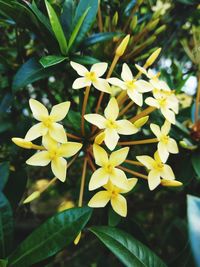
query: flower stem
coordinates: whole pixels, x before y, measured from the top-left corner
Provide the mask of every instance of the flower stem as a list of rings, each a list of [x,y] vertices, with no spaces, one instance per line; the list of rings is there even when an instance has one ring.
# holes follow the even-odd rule
[[[45,150],[47,149],[43,146],[39,146],[39,145],[32,144],[31,148],[33,149],[40,150]]]
[[[87,167],[87,159],[88,161],[87,157],[85,157],[83,165],[83,170],[82,172],[81,183],[79,197],[78,206],[81,207],[83,202],[84,187],[85,185],[86,169]]]
[[[93,172],[94,171],[96,170],[96,168],[90,156],[90,154],[88,151],[87,155],[88,159],[88,163],[90,166]]]
[[[86,109],[86,107],[89,95],[90,90],[90,86],[87,86],[85,90],[85,92],[83,104],[82,110],[81,125],[81,131],[83,136],[85,135],[84,122],[85,122],[84,117]]]
[[[123,108],[119,114],[119,116],[122,116],[123,115],[133,106],[134,102],[132,101],[130,102],[128,103],[130,104],[128,104]]]
[[[130,119],[130,120],[132,123],[143,117],[144,117],[154,111],[156,108],[154,107],[149,106],[149,107],[145,109],[141,112]]]
[[[138,172],[133,171],[127,168],[121,166],[117,167],[124,171],[134,175],[135,176],[142,178],[146,180],[148,179],[148,176],[140,173]]]
[[[142,140],[130,141],[119,142],[118,145],[138,145],[142,144],[157,143],[158,141],[158,139],[157,138],[154,138],[150,139],[146,139]]]
[[[123,162],[125,162],[133,165],[140,166],[144,166],[141,162],[137,161],[129,160],[128,159]]]
[[[69,137],[75,140],[79,140],[80,142],[81,139],[82,138],[70,133],[66,133],[67,135],[67,137]]]
[[[103,32],[103,28],[102,17],[101,11],[100,0],[99,0],[98,7],[98,27],[100,32]]]
[[[198,120],[199,110],[200,94],[200,74],[199,72],[198,79],[198,85],[196,99],[195,103],[196,101],[195,108],[195,122],[199,121]]]

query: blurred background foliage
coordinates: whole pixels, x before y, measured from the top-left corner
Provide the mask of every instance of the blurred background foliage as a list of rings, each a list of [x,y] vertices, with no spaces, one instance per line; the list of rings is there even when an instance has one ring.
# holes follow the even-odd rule
[[[44,1],[39,0],[31,1],[0,0],[0,157],[0,187],[9,202],[6,204],[11,218],[13,213],[15,224],[10,223],[10,232],[15,231],[15,241],[10,243],[12,249],[43,221],[57,211],[75,206],[78,198],[80,178],[81,174],[76,170],[81,168],[79,160],[69,169],[66,184],[57,183],[46,192],[37,200],[28,205],[21,205],[21,200],[34,191],[47,183],[51,175],[46,168],[28,168],[24,162],[30,156],[30,152],[16,147],[11,142],[11,137],[16,136],[23,137],[33,122],[28,105],[29,98],[35,98],[49,106],[63,101],[70,100],[72,104],[72,108],[64,124],[68,130],[77,133],[80,129],[80,115],[83,92],[72,90],[72,86],[75,76],[69,65],[69,61],[73,60],[88,66],[99,61],[111,62],[117,45],[121,37],[130,34],[131,38],[128,49],[115,69],[115,75],[119,75],[122,63],[127,61],[133,68],[135,63],[142,65],[147,57],[158,47],[162,47],[162,53],[158,62],[154,65],[156,70],[161,72],[161,76],[177,94],[180,100],[180,112],[177,118],[177,123],[172,130],[172,136],[180,143],[180,154],[170,157],[170,164],[174,170],[177,179],[183,182],[183,187],[176,189],[160,187],[151,193],[145,184],[139,183],[135,189],[128,197],[128,215],[127,219],[120,219],[110,208],[95,210],[90,224],[118,226],[148,246],[170,266],[179,266],[192,267],[194,264],[189,243],[186,212],[186,194],[200,196],[200,123],[199,118],[195,118],[196,93],[200,68],[200,10],[199,1],[191,0],[160,1],[150,0],[139,1],[133,0],[114,1],[101,0],[101,20],[97,13],[98,5],[97,1],[91,0],[80,1],[77,9],[78,1],[66,0],[53,0],[49,1],[56,13],[63,31],[55,34]],[[33,266],[89,266],[93,267],[102,266],[122,266],[115,257],[92,236],[87,231],[77,248],[72,245],[52,259]],[[98,92],[94,92],[87,107],[88,111],[92,110],[95,106],[98,98]],[[139,135],[139,139],[151,135],[148,123]],[[137,148],[148,154],[156,147],[152,145]],[[157,113],[151,115],[154,122],[158,124],[161,119]],[[90,197],[90,193],[86,189],[84,198],[86,204]],[[133,150],[131,155],[133,159],[138,151]],[[80,23],[86,17],[87,23]],[[89,179],[90,169],[86,178]],[[91,4],[93,8],[87,9]]]

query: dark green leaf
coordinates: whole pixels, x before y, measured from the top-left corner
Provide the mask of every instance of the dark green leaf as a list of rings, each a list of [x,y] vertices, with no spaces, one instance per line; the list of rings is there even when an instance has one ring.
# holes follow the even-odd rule
[[[6,267],[8,263],[8,260],[0,259],[0,267]]]
[[[109,226],[113,227],[117,226],[120,222],[121,220],[121,216],[119,216],[110,206],[108,213],[108,222]]]
[[[10,205],[7,199],[1,191],[0,194],[0,257],[3,258],[9,253],[12,245],[13,233],[13,221],[12,210]]]
[[[129,16],[130,13],[132,9],[133,9],[137,2],[136,0],[132,0],[130,1],[129,1],[127,6],[126,7],[124,11],[124,14],[127,16]]]
[[[105,226],[106,227],[93,227],[89,230],[94,233],[104,244],[107,247],[115,254],[115,256],[119,258],[125,266],[132,267],[154,267],[152,266],[166,267],[165,263],[152,251],[147,247],[127,233],[116,228],[109,227]]]
[[[45,259],[55,254],[62,249],[76,238],[77,234],[82,230],[88,221],[93,210],[87,207],[81,208],[75,208],[64,211],[55,215],[48,220],[38,228],[22,242],[13,254],[8,258],[9,264],[13,267],[26,267],[31,266],[36,263]]]
[[[41,58],[39,62],[41,63],[44,68],[46,68],[60,63],[64,61],[65,59],[66,61],[66,57],[53,55],[47,55],[49,56],[45,56]]]
[[[2,162],[4,163],[0,163],[0,190],[1,192],[4,188],[7,182],[9,175],[9,162]]]
[[[200,214],[200,198],[198,198],[194,196],[188,195],[187,200],[187,212],[189,227],[189,233],[192,250],[198,267],[200,266],[200,255],[199,251],[200,245],[200,234],[199,230]]]
[[[92,65],[96,63],[101,62],[99,60],[93,57],[87,56],[86,56],[75,55],[70,58],[70,59],[75,62],[85,65]]]
[[[72,24],[73,26],[73,19],[75,11],[75,4],[74,0],[65,0],[63,4],[63,10],[61,16],[61,23],[65,34],[68,40],[70,37],[71,33],[73,29]]]
[[[54,73],[52,68],[45,69],[35,60],[37,59],[31,58],[20,67],[22,68],[19,69],[14,77],[12,87],[14,91],[16,91],[20,89],[29,84],[34,82],[45,78],[49,76]]]
[[[49,1],[45,0],[45,2],[46,6],[50,21],[52,28],[52,29],[59,44],[62,54],[66,55],[67,51],[67,43],[62,27],[58,18],[57,15],[52,7],[48,2]]]
[[[192,156],[192,165],[197,175],[198,179],[200,179],[200,152],[196,153],[195,152]]]
[[[105,33],[100,33],[94,34],[84,40],[83,45],[86,47],[99,43],[105,42],[110,40],[114,38],[112,37],[120,37],[125,36],[121,33],[109,32],[103,32]]]

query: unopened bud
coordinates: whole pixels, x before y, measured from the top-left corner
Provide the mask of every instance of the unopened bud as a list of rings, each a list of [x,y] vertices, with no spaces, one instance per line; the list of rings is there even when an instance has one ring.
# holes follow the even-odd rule
[[[76,246],[79,242],[81,237],[81,231],[77,236],[74,241],[74,243]]]
[[[34,192],[26,198],[23,202],[23,204],[26,204],[31,202],[37,198],[40,197],[40,192],[38,191],[36,191]]]
[[[120,57],[123,55],[128,45],[130,37],[130,35],[127,35],[121,42],[119,46],[117,48],[115,54]]]
[[[99,134],[96,136],[94,143],[95,141],[95,144],[99,144],[98,145],[102,144],[103,140],[104,142],[105,137],[105,133],[103,132]]]
[[[112,25],[115,26],[117,25],[118,21],[118,12],[116,11],[113,17],[112,21]]]
[[[159,22],[159,19],[157,19],[149,23],[149,26],[148,24],[147,29],[151,31],[151,30],[155,29],[155,28]]]
[[[28,141],[25,140],[25,139],[14,137],[16,138],[12,138],[12,142],[13,142],[18,146],[23,148],[30,149],[32,148],[32,142]]]
[[[135,15],[132,19],[130,24],[130,28],[133,32],[135,28],[136,28],[138,20],[137,16]]]
[[[173,180],[169,180],[163,179],[161,180],[161,184],[162,186],[171,187],[179,187],[183,185],[183,183],[179,181]]]
[[[196,145],[194,145],[190,143],[187,139],[183,139],[185,140],[181,140],[179,143],[180,146],[185,149],[190,150],[192,151],[197,149],[199,147]]]
[[[161,51],[161,48],[159,48],[155,50],[152,54],[151,56],[150,54],[150,56],[147,60],[145,65],[147,66],[151,66],[158,57]]]
[[[143,117],[134,122],[134,126],[138,128],[140,128],[148,121],[149,117],[150,116],[146,116],[144,117]]]
[[[154,33],[156,35],[157,35],[166,30],[166,25],[163,25],[161,26],[157,29],[156,30]]]

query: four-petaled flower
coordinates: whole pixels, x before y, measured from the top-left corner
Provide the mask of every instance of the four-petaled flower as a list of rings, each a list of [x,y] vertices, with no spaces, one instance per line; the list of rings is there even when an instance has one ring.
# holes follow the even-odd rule
[[[50,114],[49,115],[48,111],[45,106],[38,101],[33,99],[30,99],[29,103],[33,114],[33,117],[40,122],[30,128],[25,137],[25,140],[30,141],[31,141],[41,136],[45,136],[45,135],[49,134],[51,138],[57,141],[58,142],[63,143],[67,142],[66,133],[63,126],[56,122],[63,120],[67,114],[69,110],[70,104],[70,102],[68,101],[58,104],[52,107]]]
[[[161,178],[162,178],[166,180],[174,180],[175,178],[174,174],[170,166],[162,162],[159,156],[158,152],[157,150],[154,154],[154,160],[152,157],[144,155],[136,157],[138,161],[140,161],[149,171],[148,178],[148,182],[150,190],[154,190],[161,182]]]
[[[128,181],[126,175],[123,171],[115,167],[117,166],[124,162],[127,156],[129,151],[128,147],[123,148],[111,153],[110,157],[108,159],[108,155],[106,152],[103,148],[96,144],[94,144],[93,147],[94,156],[96,164],[101,167],[95,171],[92,176],[89,183],[89,190],[94,190],[108,183],[109,179],[115,186],[117,186],[123,189],[127,189],[128,185]]]
[[[39,152],[35,154],[26,161],[27,165],[38,166],[47,166],[51,161],[51,168],[53,173],[60,181],[64,182],[66,178],[67,162],[64,158],[64,157],[68,158],[74,155],[81,149],[82,145],[82,144],[75,142],[67,142],[64,144],[59,144],[50,137],[46,136],[43,140],[43,145],[46,150],[44,151]]]
[[[117,78],[110,78],[108,79],[109,83],[114,84],[112,85],[118,86],[124,90],[126,90],[128,95],[131,99],[133,101],[137,104],[137,105],[142,106],[143,102],[143,98],[142,93],[148,92],[152,91],[153,88],[152,85],[144,80],[135,80],[130,69],[126,63],[124,63],[122,68],[121,77],[123,81]]]
[[[173,153],[174,154],[178,153],[178,147],[176,141],[173,139],[168,135],[170,130],[171,124],[166,120],[164,124],[161,128],[161,130],[159,126],[155,124],[150,124],[150,127],[153,133],[154,133],[158,140],[158,152],[160,157],[162,161],[163,162],[165,163],[169,156],[169,153]]]
[[[83,117],[89,122],[95,125],[100,129],[104,129],[105,137],[104,141],[107,147],[111,150],[113,150],[116,146],[119,139],[119,134],[126,135],[131,135],[136,133],[140,130],[129,121],[124,119],[120,120],[116,120],[119,114],[119,107],[117,102],[115,98],[111,98],[104,112],[105,117],[101,115],[97,114],[88,114]]]
[[[107,190],[103,190],[96,193],[90,200],[88,204],[89,207],[98,208],[105,207],[110,200],[111,204],[111,205],[113,209],[113,210],[121,216],[126,217],[127,215],[127,202],[124,196],[120,195],[131,191],[136,184],[138,179],[134,178],[130,178],[129,180],[128,178],[128,185],[126,190],[118,187],[114,185],[109,181],[106,185],[102,186]]]
[[[108,83],[105,79],[99,77],[101,77],[106,72],[108,64],[103,62],[94,64],[88,72],[87,68],[82,65],[72,61],[70,63],[73,69],[81,76],[83,76],[81,78],[77,78],[74,82],[72,86],[73,89],[78,89],[89,86],[93,85],[95,88],[103,92],[109,93],[110,94],[111,93],[109,84]]]

